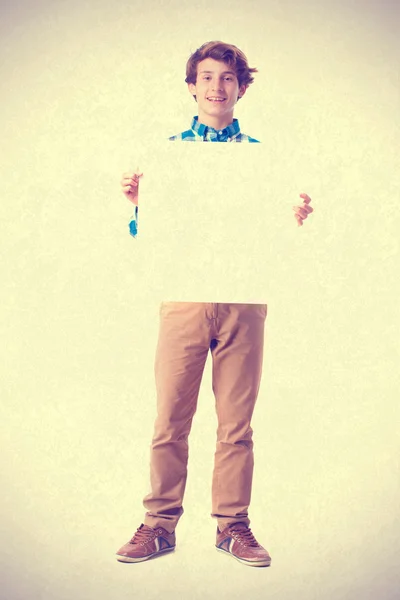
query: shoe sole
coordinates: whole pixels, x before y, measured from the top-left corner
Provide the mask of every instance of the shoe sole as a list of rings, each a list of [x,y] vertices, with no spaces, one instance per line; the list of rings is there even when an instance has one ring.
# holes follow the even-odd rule
[[[271,559],[266,559],[259,561],[251,561],[241,558],[238,557],[232,553],[216,546],[217,551],[224,553],[224,554],[232,556],[234,558],[239,562],[246,565],[246,566],[261,567],[269,567],[271,563]]]
[[[174,547],[166,548],[144,557],[132,557],[121,555],[116,555],[117,560],[121,562],[132,563],[142,562],[148,560],[152,559],[161,555],[167,553],[171,552],[175,550],[175,545]]]

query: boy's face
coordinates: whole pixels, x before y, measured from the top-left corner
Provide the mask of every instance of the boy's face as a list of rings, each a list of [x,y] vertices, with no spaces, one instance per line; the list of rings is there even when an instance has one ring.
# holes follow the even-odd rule
[[[188,84],[190,94],[195,95],[198,104],[199,122],[217,129],[227,127],[233,120],[233,114],[235,105],[239,96],[243,96],[247,88],[244,84],[240,88],[236,74],[228,64],[211,58],[208,58],[198,63],[196,84]]]

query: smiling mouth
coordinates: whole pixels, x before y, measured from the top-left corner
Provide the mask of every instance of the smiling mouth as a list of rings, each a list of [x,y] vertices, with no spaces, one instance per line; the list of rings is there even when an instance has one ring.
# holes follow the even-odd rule
[[[221,103],[225,101],[226,99],[227,98],[217,97],[208,97],[207,100],[214,103]]]

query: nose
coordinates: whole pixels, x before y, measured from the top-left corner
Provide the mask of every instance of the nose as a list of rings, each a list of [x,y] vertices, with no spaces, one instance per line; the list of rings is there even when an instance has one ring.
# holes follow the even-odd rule
[[[222,91],[222,87],[221,83],[217,80],[212,83],[212,91]]]

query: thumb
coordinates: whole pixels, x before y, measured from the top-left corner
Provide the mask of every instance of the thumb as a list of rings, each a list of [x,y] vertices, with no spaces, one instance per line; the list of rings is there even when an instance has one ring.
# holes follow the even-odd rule
[[[309,204],[311,201],[311,199],[307,194],[303,193],[299,195],[303,200],[304,203]]]

